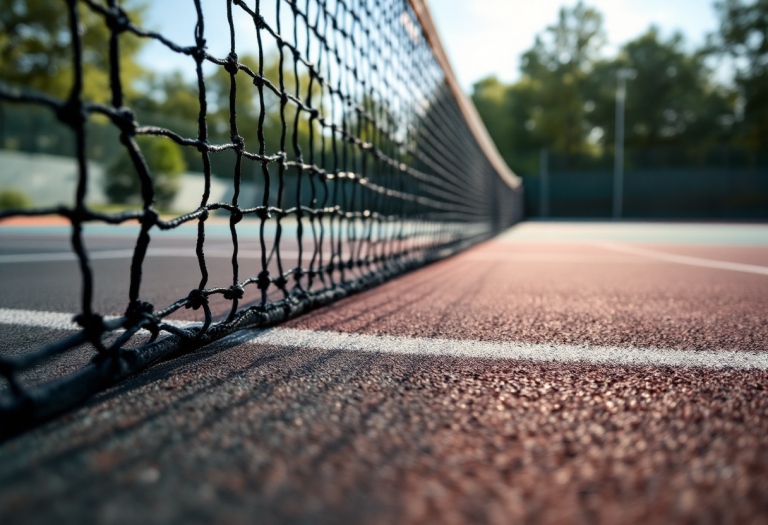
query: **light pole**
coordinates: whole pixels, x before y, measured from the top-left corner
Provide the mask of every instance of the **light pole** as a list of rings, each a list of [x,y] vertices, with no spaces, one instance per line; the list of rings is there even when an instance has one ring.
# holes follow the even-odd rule
[[[637,73],[635,69],[622,68],[617,71],[616,109],[615,152],[614,175],[613,202],[613,215],[614,219],[620,219],[622,216],[623,200],[624,136],[624,121],[626,90],[626,80],[635,78]]]
[[[548,161],[548,152],[546,148],[542,148],[540,152],[540,217],[549,217],[549,209],[550,195],[549,184]]]

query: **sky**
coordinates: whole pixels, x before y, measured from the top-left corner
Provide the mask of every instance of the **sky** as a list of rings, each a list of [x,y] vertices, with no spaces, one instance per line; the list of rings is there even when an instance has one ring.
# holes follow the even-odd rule
[[[456,74],[463,87],[468,91],[474,82],[489,75],[495,75],[502,80],[509,82],[519,78],[519,56],[531,47],[537,34],[557,21],[560,6],[574,6],[576,1],[564,2],[560,0],[432,0],[429,4],[438,29]],[[602,12],[608,43],[604,51],[609,56],[615,54],[620,45],[641,35],[652,25],[656,25],[665,39],[678,30],[684,35],[688,47],[692,49],[704,43],[707,34],[715,31],[718,25],[712,0],[589,0],[584,3]]]
[[[550,0],[430,0],[429,5],[443,43],[461,85],[469,92],[473,83],[489,75],[494,75],[507,82],[519,79],[519,56],[533,45],[535,35],[557,21],[560,6],[574,6],[576,1]],[[718,28],[712,0],[587,0],[586,5],[595,7],[603,14],[608,43],[603,52],[608,56],[614,54],[620,45],[641,35],[652,25],[656,25],[665,39],[678,30],[682,32],[690,49],[703,44],[707,35]],[[160,0],[150,2],[144,26],[159,31],[182,45],[193,45],[193,30],[196,18],[192,0]],[[226,21],[226,9],[222,0],[203,0],[209,53],[224,58],[228,52],[229,38]],[[194,66],[190,58],[177,55],[156,44],[144,47],[141,60],[152,69],[167,71],[178,69],[192,75]],[[238,34],[253,35],[252,20],[236,16],[235,22]],[[254,51],[257,43],[245,39],[237,43],[238,49]]]

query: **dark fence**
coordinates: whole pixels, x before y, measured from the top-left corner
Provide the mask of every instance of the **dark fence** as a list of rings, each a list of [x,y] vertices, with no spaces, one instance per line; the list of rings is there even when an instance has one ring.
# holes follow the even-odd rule
[[[648,170],[630,170],[625,173],[623,208],[625,218],[726,219],[768,219],[768,167],[755,168],[687,168]],[[605,171],[553,173],[549,175],[549,217],[603,218],[612,216],[613,182],[613,173]],[[541,178],[537,176],[524,176],[526,217],[541,217]]]
[[[753,152],[720,146],[696,156],[686,156],[668,150],[645,152],[628,152],[624,175],[623,218],[664,219],[768,219],[768,160],[763,152]],[[613,158],[607,155],[597,159],[569,159],[560,155],[549,155],[548,188],[549,218],[607,218],[612,216],[613,202]],[[541,174],[533,172],[539,166],[537,162],[528,164],[528,172],[521,170],[525,186],[525,211],[527,217],[542,217]]]

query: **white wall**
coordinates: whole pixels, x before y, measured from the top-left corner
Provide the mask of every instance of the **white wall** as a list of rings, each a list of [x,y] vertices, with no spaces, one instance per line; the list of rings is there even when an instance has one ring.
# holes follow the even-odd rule
[[[25,193],[32,201],[35,207],[46,207],[60,205],[73,206],[78,174],[76,158],[0,150],[0,189],[18,189]],[[204,177],[202,173],[190,172],[183,174],[180,188],[171,205],[172,210],[182,213],[194,211],[199,206],[204,188]],[[104,167],[96,162],[88,162],[88,183],[86,203],[90,205],[101,205],[109,202],[103,188],[104,180]],[[231,202],[234,190],[233,182],[213,177],[211,181],[211,194],[208,202]],[[256,207],[259,194],[259,187],[252,183],[243,183],[241,189],[239,201],[242,207]]]
[[[73,206],[77,186],[78,168],[76,159],[68,157],[0,150],[0,189],[18,189],[30,197],[36,207],[44,207],[62,205]],[[103,190],[104,168],[96,163],[88,162],[88,185],[86,203],[91,204],[106,204],[108,200]]]

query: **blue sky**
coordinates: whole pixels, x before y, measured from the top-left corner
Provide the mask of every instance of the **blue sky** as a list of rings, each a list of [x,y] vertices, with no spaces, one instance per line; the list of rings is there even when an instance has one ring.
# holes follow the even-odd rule
[[[472,83],[491,73],[508,82],[519,77],[519,55],[533,44],[535,36],[548,25],[556,23],[560,6],[572,6],[577,3],[559,0],[432,0],[429,5],[456,73],[465,89],[470,88]],[[685,37],[688,47],[700,46],[705,40],[706,34],[715,31],[718,25],[712,0],[587,0],[586,5],[595,7],[603,14],[608,43],[605,54],[614,54],[620,45],[642,34],[653,24],[660,28],[662,36],[667,37],[679,29]]]
[[[488,75],[495,75],[505,81],[512,81],[519,77],[519,55],[533,44],[535,35],[556,21],[560,5],[573,6],[576,1],[548,0],[433,0],[429,3],[445,47],[461,84],[468,92],[474,82]],[[613,54],[619,45],[638,36],[655,23],[665,37],[680,29],[691,49],[703,43],[707,34],[718,28],[712,0],[591,0],[586,3],[603,13],[609,45],[604,49],[607,55]],[[192,0],[156,0],[149,3],[145,26],[162,32],[179,44],[193,45],[193,30],[196,18]],[[210,53],[223,57],[228,53],[228,37],[225,2],[221,0],[203,0],[206,19],[206,31]],[[167,71],[177,69],[192,73],[192,60],[167,51],[161,46],[153,44],[143,49],[142,62],[154,69]],[[235,24],[243,29],[239,35],[253,35],[251,19],[241,18]],[[254,51],[257,47],[254,39],[245,38],[237,44],[239,49]]]

